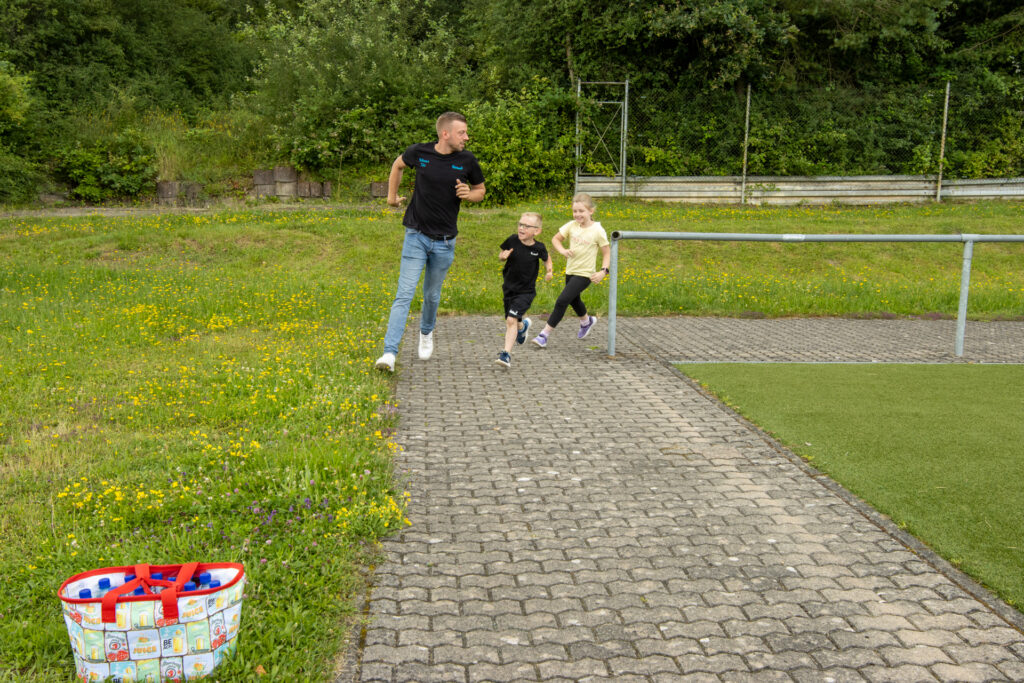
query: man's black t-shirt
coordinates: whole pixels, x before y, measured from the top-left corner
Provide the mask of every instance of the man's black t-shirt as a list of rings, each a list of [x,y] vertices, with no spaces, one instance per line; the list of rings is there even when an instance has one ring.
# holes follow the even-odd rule
[[[435,143],[423,143],[409,146],[402,155],[403,163],[416,170],[415,184],[413,194],[404,216],[403,224],[435,239],[456,237],[457,233],[457,219],[461,203],[455,192],[457,179],[471,186],[484,183],[484,176],[477,160],[473,154],[465,150],[443,155],[435,151]]]
[[[536,281],[539,271],[539,262],[546,262],[548,258],[548,253],[544,243],[535,240],[533,245],[524,245],[520,240],[517,234],[513,234],[500,245],[502,250],[512,249],[512,252],[506,260],[503,269],[503,293],[523,293],[536,291]]]

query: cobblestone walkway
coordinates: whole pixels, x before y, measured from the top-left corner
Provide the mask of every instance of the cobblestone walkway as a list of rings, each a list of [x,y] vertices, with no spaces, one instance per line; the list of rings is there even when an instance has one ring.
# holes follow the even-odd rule
[[[617,357],[607,358],[604,320],[586,341],[577,341],[570,320],[557,331],[545,351],[528,344],[514,354],[510,372],[493,363],[505,330],[498,316],[441,319],[432,361],[415,360],[415,337],[403,345],[398,376],[400,469],[409,482],[412,526],[385,543],[386,561],[377,568],[369,598],[369,620],[354,675],[361,681],[973,681],[1024,681],[1024,619],[1007,607],[684,380],[665,360],[951,361],[954,330],[947,321],[741,321],[694,319],[620,320]],[[1024,323],[970,325],[965,360],[1024,362]]]

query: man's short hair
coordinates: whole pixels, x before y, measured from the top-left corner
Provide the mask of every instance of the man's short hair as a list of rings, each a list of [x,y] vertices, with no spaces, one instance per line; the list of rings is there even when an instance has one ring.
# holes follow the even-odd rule
[[[453,122],[458,121],[463,123],[467,122],[466,117],[460,113],[449,111],[439,116],[436,122],[436,132],[440,138],[442,130],[447,129]]]

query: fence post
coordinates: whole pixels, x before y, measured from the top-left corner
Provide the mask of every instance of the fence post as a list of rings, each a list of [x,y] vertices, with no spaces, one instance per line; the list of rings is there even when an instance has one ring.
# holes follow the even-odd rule
[[[611,240],[611,255],[609,273],[609,278],[610,282],[609,289],[608,337],[608,356],[615,356],[616,323],[617,303],[618,247],[618,237],[613,233]]]
[[[629,79],[627,76],[625,83],[621,121],[620,148],[620,161],[622,177],[620,195],[623,199],[626,195],[627,155],[626,139],[628,134],[628,114],[629,92]]]
[[[947,81],[946,85],[942,129],[941,133],[940,152],[938,175],[937,179],[935,201],[941,202],[941,191],[943,174],[944,158],[944,150],[946,141],[949,103],[950,95],[950,81]]]
[[[748,153],[749,129],[750,106],[751,100],[751,86],[748,82],[746,97],[745,120],[745,125],[743,147],[742,174],[741,187],[741,205],[745,204],[746,196],[746,186]]]
[[[574,177],[574,193],[579,192],[579,176],[582,152],[581,129],[580,115],[582,88],[582,81],[578,78],[577,83],[576,116],[575,117],[575,154]]]
[[[970,281],[971,262],[973,254],[974,240],[978,235],[961,235],[965,242],[963,256],[961,282],[955,345],[955,354],[958,358],[963,356],[966,319]]]

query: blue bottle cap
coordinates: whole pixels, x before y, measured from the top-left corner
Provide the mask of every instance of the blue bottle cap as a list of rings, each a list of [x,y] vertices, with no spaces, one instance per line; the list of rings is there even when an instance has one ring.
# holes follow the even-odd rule
[[[211,589],[215,589],[220,587],[222,585],[220,581],[216,579],[214,579],[210,582],[209,586]]]
[[[92,593],[90,589],[86,588],[79,591],[79,599],[92,599]]]
[[[151,574],[151,578],[155,580],[162,580],[164,575],[160,572],[155,572]]]
[[[135,588],[132,594],[135,595],[144,595],[145,593],[144,588],[140,586],[136,588]]]
[[[124,577],[124,583],[127,583],[131,581],[135,580],[136,576],[133,574],[125,574]]]
[[[209,584],[210,580],[211,580],[211,576],[210,572],[202,572],[199,576],[199,585]]]
[[[196,589],[196,585],[194,582],[190,581],[184,585],[183,592],[188,592],[197,590]]]
[[[108,577],[104,577],[99,579],[98,585],[101,590],[109,590],[111,587],[111,582]]]

